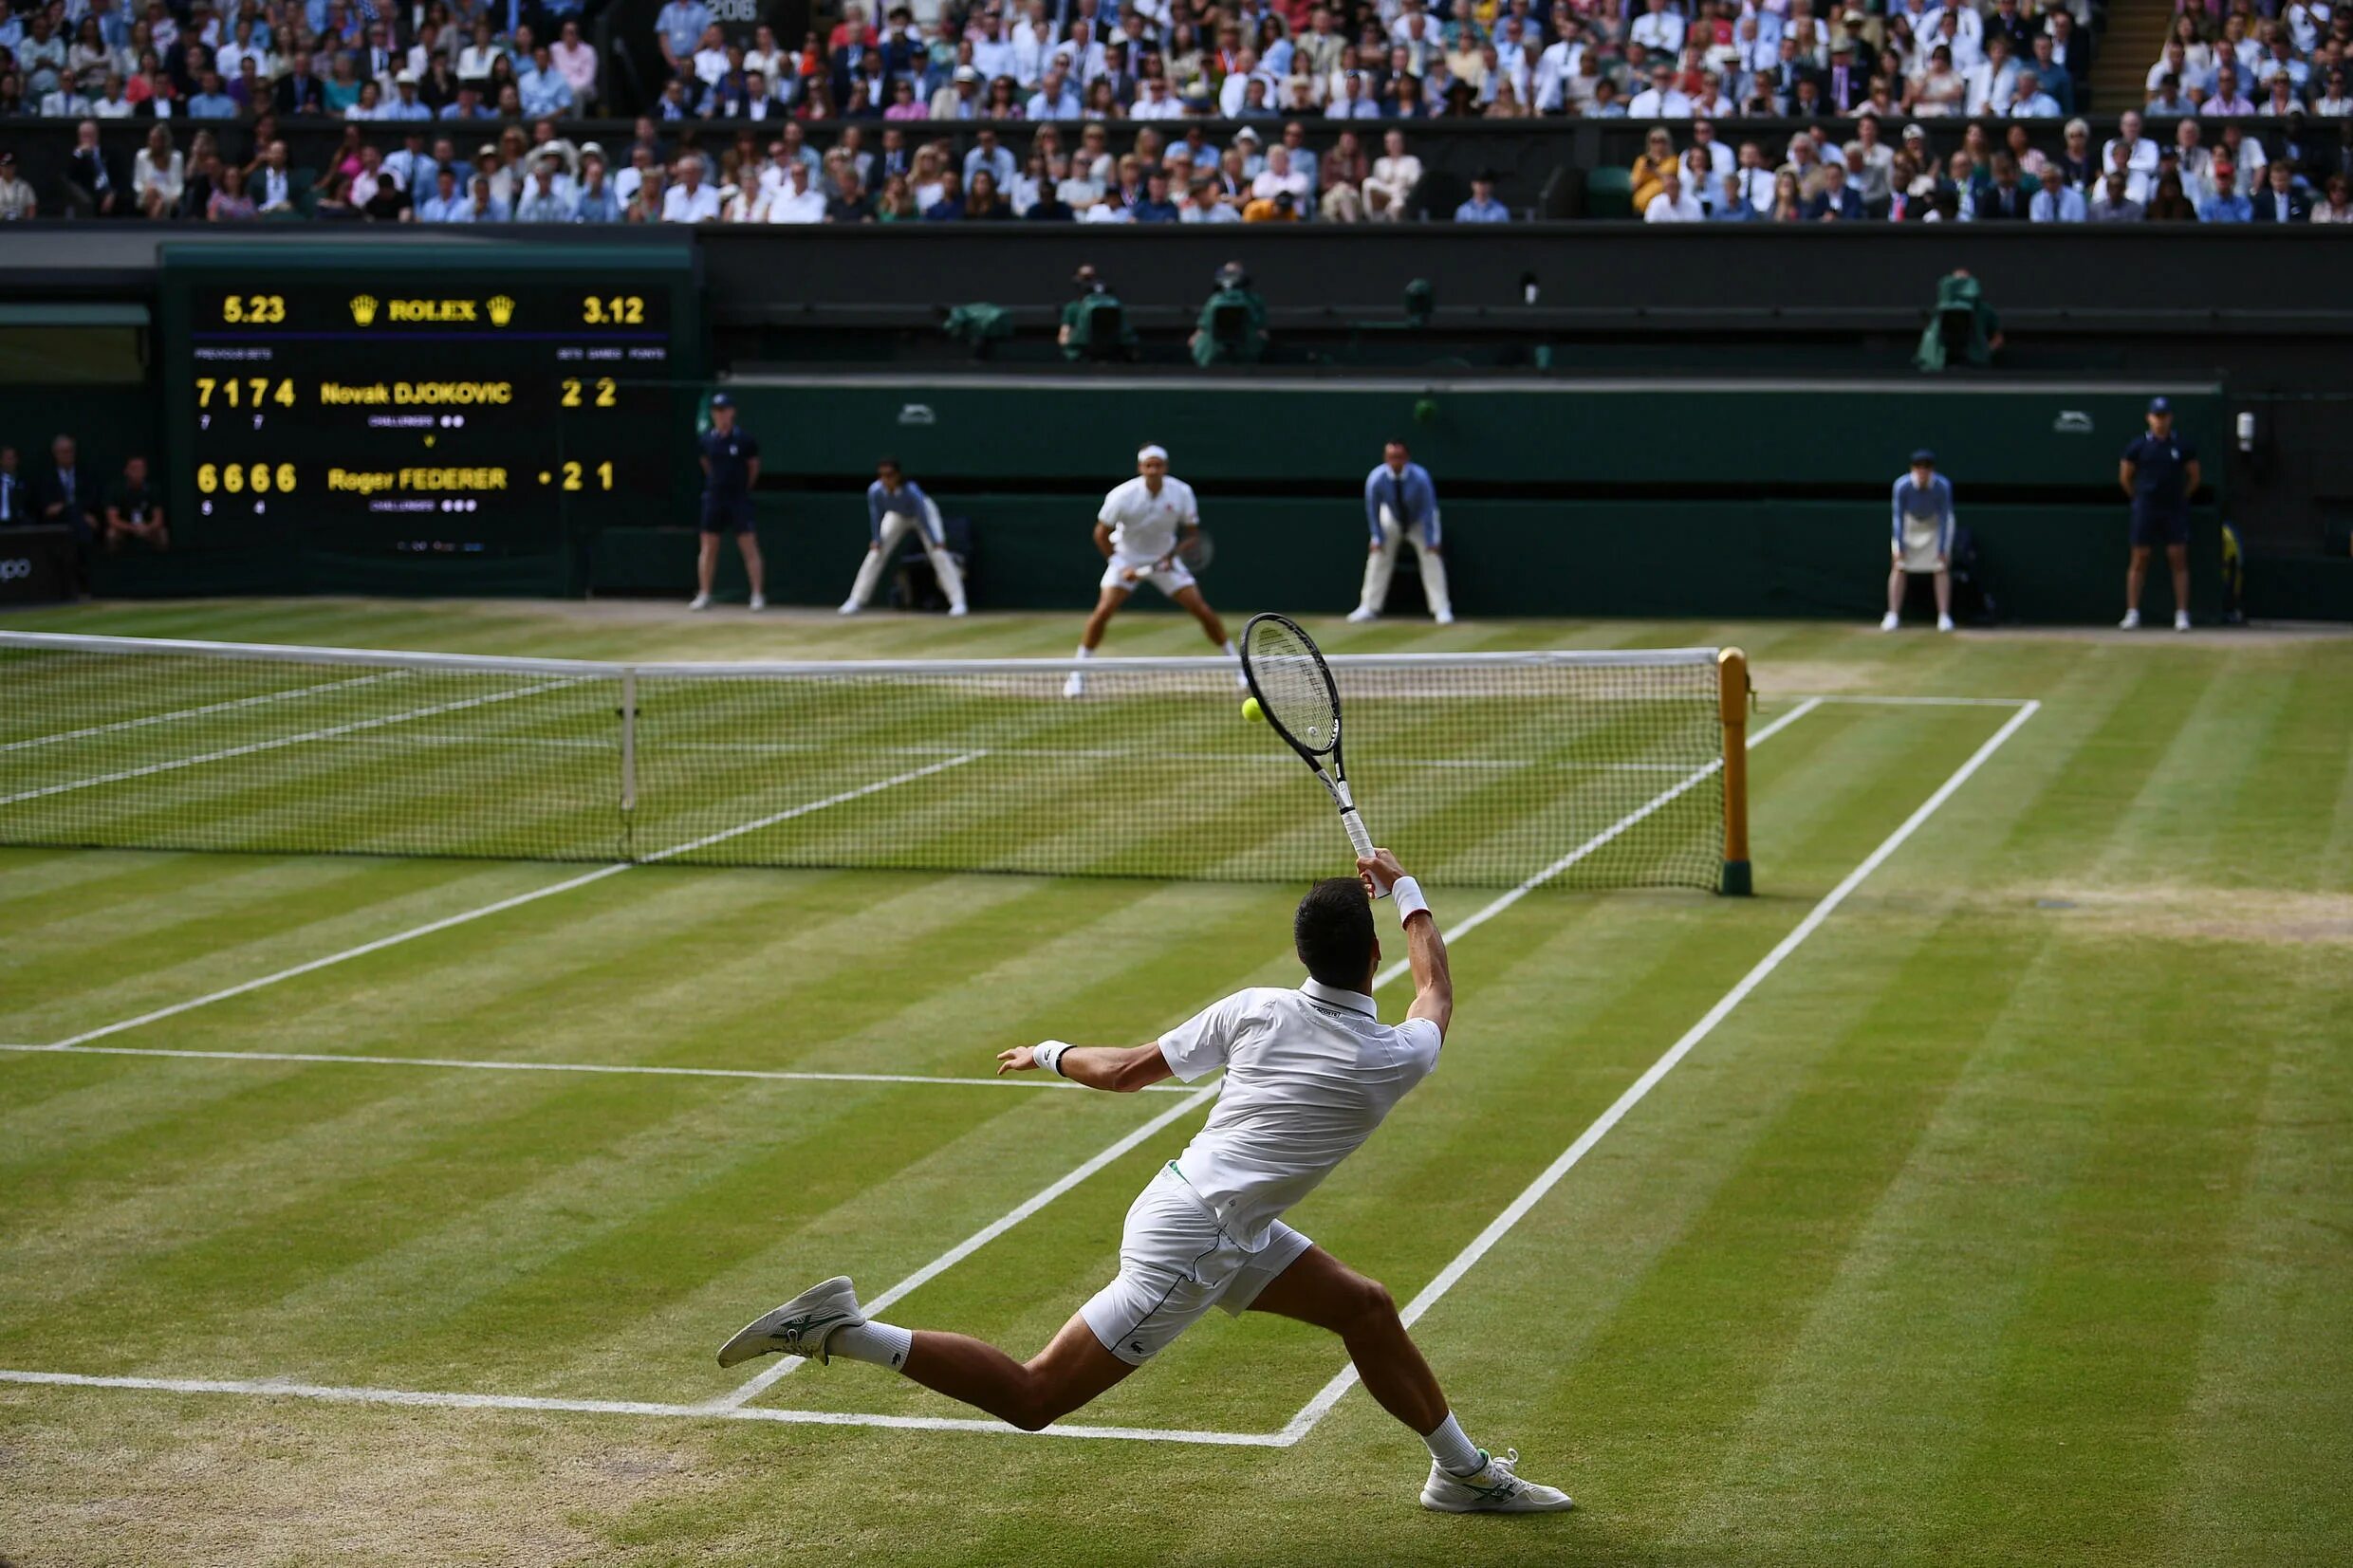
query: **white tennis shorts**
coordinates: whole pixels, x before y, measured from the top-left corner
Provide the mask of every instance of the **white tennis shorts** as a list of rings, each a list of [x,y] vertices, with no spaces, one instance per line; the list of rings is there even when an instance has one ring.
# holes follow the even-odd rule
[[[1156,569],[1153,558],[1115,554],[1107,563],[1099,586],[1108,588],[1116,587],[1132,591],[1147,583],[1157,588],[1165,596],[1172,597],[1180,590],[1194,585],[1196,581],[1180,561],[1172,560],[1166,569]],[[1142,568],[1141,574],[1131,581],[1127,573]]]
[[[1933,573],[1939,569],[1937,563],[1940,525],[1934,519],[1922,521],[1907,517],[1904,522],[1903,547],[1901,555],[1901,564],[1904,571],[1911,574]]]
[[[1107,1350],[1130,1365],[1140,1366],[1175,1339],[1214,1305],[1234,1316],[1247,1310],[1265,1287],[1312,1245],[1307,1237],[1277,1220],[1259,1247],[1249,1251],[1232,1240],[1172,1163],[1163,1167],[1132,1204],[1124,1221],[1119,1275],[1080,1309],[1088,1325]]]

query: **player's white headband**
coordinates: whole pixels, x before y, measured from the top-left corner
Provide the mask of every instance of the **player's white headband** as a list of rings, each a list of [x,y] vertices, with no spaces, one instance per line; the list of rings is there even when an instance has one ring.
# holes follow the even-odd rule
[[[1156,444],[1149,444],[1140,449],[1137,455],[1137,460],[1140,462],[1157,458],[1164,462],[1168,460],[1168,453],[1164,448]]]

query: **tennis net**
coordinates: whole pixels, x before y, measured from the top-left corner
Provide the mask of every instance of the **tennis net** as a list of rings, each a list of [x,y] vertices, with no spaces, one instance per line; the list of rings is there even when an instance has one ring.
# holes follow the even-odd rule
[[[282,853],[338,853],[1296,881],[1348,870],[1347,845],[1322,789],[1270,731],[1242,720],[1232,664],[1216,658],[1092,659],[1084,698],[1064,699],[1071,660],[859,661],[751,664],[612,663],[0,632],[0,843]],[[1374,831],[1435,883],[1513,886],[1546,870],[1559,886],[1717,885],[1726,841],[1725,734],[1715,650],[1336,656],[1355,795]]]

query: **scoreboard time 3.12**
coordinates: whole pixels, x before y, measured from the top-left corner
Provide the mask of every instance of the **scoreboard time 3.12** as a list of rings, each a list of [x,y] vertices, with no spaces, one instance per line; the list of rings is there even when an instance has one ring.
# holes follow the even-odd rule
[[[690,264],[668,251],[510,244],[485,247],[343,246],[172,248],[166,258],[166,381],[176,524],[193,544],[278,543],[309,554],[453,562],[538,558],[566,578],[599,527],[672,522],[680,470],[694,468],[690,440],[701,356]]]

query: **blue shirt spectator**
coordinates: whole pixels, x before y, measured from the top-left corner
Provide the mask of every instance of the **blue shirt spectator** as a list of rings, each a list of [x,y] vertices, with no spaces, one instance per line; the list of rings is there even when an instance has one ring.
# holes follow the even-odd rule
[[[2252,223],[2252,202],[2244,194],[2218,190],[2198,204],[2197,216],[2202,223]]]
[[[187,112],[191,119],[236,119],[239,114],[238,104],[231,95],[219,89],[218,78],[208,74],[206,87],[189,98],[187,101]]]
[[[1472,180],[1472,197],[1460,204],[1454,212],[1454,220],[1458,223],[1480,224],[1498,224],[1510,222],[1510,211],[1495,197],[1491,176],[1483,175]]]
[[[670,58],[682,65],[691,61],[706,29],[713,21],[711,10],[698,0],[668,0],[658,15],[655,26],[661,41],[666,45]]]
[[[977,133],[977,144],[966,154],[963,166],[963,176],[968,186],[974,175],[984,169],[991,173],[1000,190],[1009,188],[1019,172],[1019,166],[1011,151],[1001,144],[994,130],[984,128]]]
[[[2042,189],[2034,196],[2029,206],[2029,220],[2038,223],[2084,223],[2088,215],[2086,202],[2082,194],[2065,184],[2063,174],[2054,166],[2046,165]]]
[[[417,221],[424,223],[472,223],[473,218],[471,199],[457,190],[454,176],[445,170],[437,176],[434,194],[417,203]]]
[[[554,66],[545,46],[535,49],[532,64],[518,79],[518,95],[525,116],[542,118],[568,114],[574,107],[575,96],[568,81]]]

